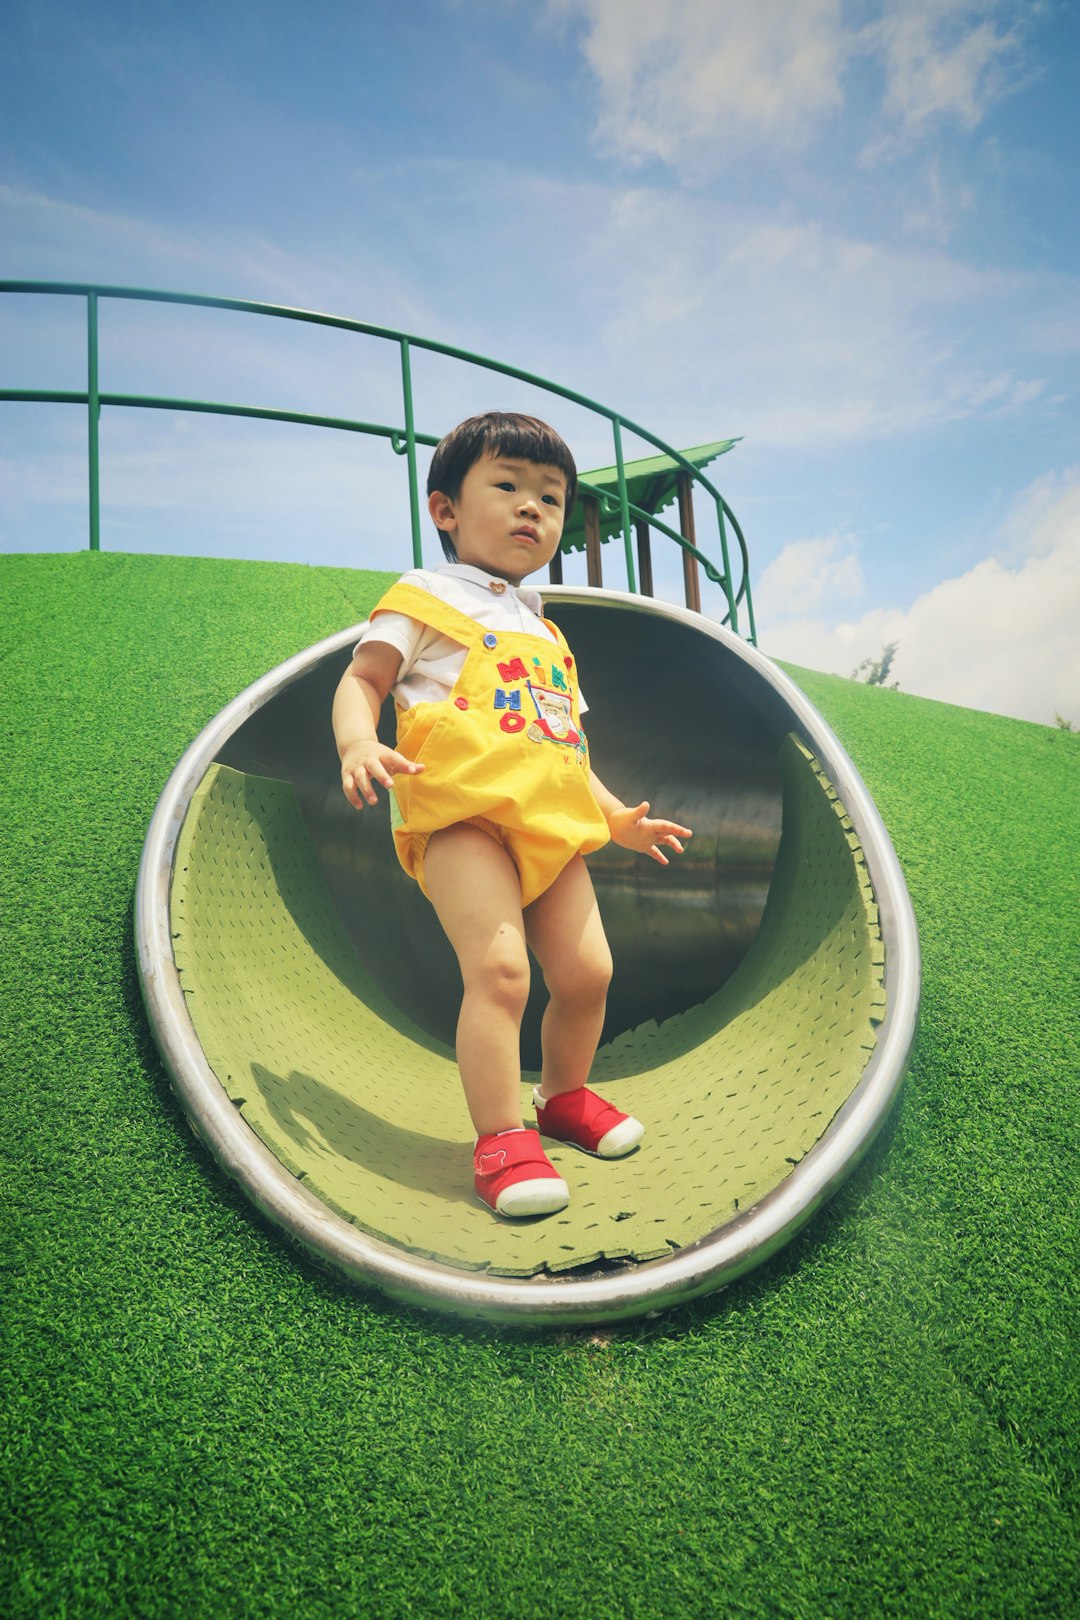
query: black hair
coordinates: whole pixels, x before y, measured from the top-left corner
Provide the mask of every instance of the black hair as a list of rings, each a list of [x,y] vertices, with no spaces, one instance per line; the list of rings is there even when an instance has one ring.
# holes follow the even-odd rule
[[[556,468],[564,473],[567,485],[564,523],[569,517],[576,497],[577,469],[571,452],[559,435],[543,421],[531,416],[510,412],[491,411],[465,420],[443,437],[434,452],[427,480],[428,496],[438,491],[455,501],[470,468],[485,455],[513,457]],[[457,562],[457,554],[450,535],[439,529],[440,542],[447,561]]]

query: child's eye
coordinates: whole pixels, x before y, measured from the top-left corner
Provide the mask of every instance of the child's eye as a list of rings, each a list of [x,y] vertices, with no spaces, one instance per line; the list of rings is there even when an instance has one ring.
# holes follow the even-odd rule
[[[558,496],[548,494],[542,498],[545,503],[556,506],[560,504]]]
[[[499,482],[496,487],[507,492],[513,492],[515,487],[513,483],[507,480]]]

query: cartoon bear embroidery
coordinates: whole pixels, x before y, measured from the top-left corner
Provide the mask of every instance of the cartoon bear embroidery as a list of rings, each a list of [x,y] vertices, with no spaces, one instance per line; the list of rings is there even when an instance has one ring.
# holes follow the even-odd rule
[[[536,706],[538,718],[529,725],[527,733],[529,739],[538,742],[548,740],[571,747],[578,748],[583,745],[582,734],[574,727],[570,695],[566,693],[538,686],[529,681],[527,688]]]

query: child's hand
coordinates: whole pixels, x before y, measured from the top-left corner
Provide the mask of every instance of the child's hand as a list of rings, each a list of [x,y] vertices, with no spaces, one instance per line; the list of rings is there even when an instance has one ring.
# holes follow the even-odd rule
[[[376,783],[388,789],[392,786],[392,777],[397,774],[417,774],[425,770],[423,764],[413,763],[393,749],[374,740],[365,740],[349,747],[341,759],[341,770],[343,790],[347,799],[359,811],[365,804],[377,804]]]
[[[661,864],[669,864],[667,856],[662,852],[661,845],[667,846],[679,853],[684,852],[680,839],[692,837],[692,830],[669,821],[649,818],[647,814],[651,805],[646,801],[633,808],[621,806],[610,813],[608,820],[612,840],[621,846],[650,856]]]

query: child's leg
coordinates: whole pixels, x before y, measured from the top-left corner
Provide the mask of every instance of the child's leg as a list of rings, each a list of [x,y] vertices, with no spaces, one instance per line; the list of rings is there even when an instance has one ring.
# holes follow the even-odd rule
[[[521,908],[518,872],[508,852],[481,828],[462,823],[433,834],[424,855],[424,884],[460,965],[464,991],[457,1029],[457,1060],[470,1113],[478,1136],[521,1127],[520,1025],[529,993],[530,971]]]
[[[541,1093],[546,1099],[585,1085],[600,1037],[613,965],[588,869],[581,855],[575,856],[548,890],[529,906],[525,914],[526,937],[543,970],[550,997],[541,1028],[543,1061]]]
[[[541,1085],[535,1098],[539,1130],[543,1134],[603,1158],[618,1158],[633,1150],[644,1136],[643,1124],[588,1088],[586,1083],[601,1033],[612,968],[611,958],[587,868],[579,855],[525,914],[528,941],[542,965],[550,996],[542,1027],[543,1068]]]

